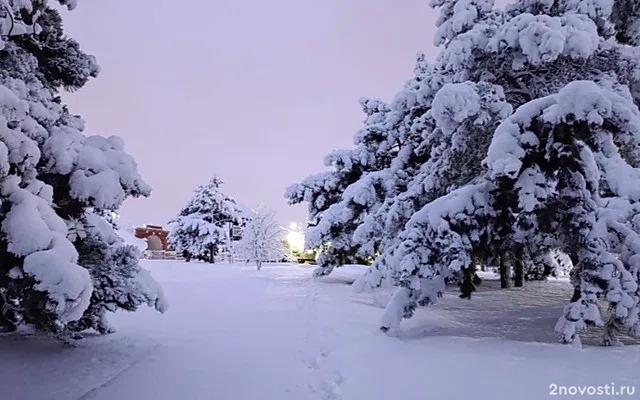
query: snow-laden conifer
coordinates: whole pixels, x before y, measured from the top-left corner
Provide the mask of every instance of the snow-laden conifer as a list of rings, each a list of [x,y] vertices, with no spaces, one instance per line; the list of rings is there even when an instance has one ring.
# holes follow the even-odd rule
[[[220,187],[223,183],[219,178],[215,177],[206,184],[201,186],[196,189],[193,197],[171,222],[171,229],[169,235],[169,240],[174,250],[184,255],[187,261],[198,259],[213,263],[217,254],[224,250],[229,250],[230,244],[230,229],[233,224],[242,224],[244,216],[234,199],[223,193]]]
[[[9,0],[0,3],[0,194],[2,205],[0,212],[0,227],[2,234],[0,241],[0,326],[11,331],[24,323],[68,339],[70,326],[79,329],[78,320],[94,319],[94,311],[103,316],[102,297],[97,290],[123,290],[136,298],[145,297],[147,303],[165,302],[157,285],[138,265],[138,255],[134,254],[127,260],[128,278],[118,281],[101,279],[83,260],[97,248],[107,247],[109,252],[119,251],[120,243],[104,239],[115,234],[109,223],[94,227],[91,221],[99,214],[116,211],[127,197],[149,196],[151,189],[142,179],[132,156],[126,153],[122,140],[116,136],[106,137],[85,134],[83,121],[62,103],[58,92],[63,89],[77,90],[100,71],[95,58],[81,51],[77,42],[64,34],[61,16],[49,1]],[[103,274],[118,276],[122,261],[110,258],[105,253],[103,259],[95,255],[94,260],[103,264]],[[73,230],[79,227],[95,232],[92,244],[84,243]],[[75,6],[75,1],[58,1],[72,10]],[[96,328],[97,324],[90,323],[81,325],[87,328]],[[123,303],[116,303],[109,311],[119,308]]]
[[[391,279],[399,288],[384,315],[383,329],[395,329],[402,318],[410,317],[416,306],[435,302],[444,282],[459,281],[464,298],[474,292],[473,274],[477,264],[515,271],[516,283],[554,273],[569,265],[575,292],[556,329],[565,343],[576,339],[578,330],[589,324],[605,325],[605,343],[615,343],[614,329],[638,335],[638,278],[635,257],[638,228],[636,195],[639,151],[640,52],[637,46],[638,16],[636,3],[622,0],[519,0],[498,10],[491,0],[433,0],[431,4],[441,10],[435,42],[442,49],[433,66],[413,78],[423,88],[410,109],[420,113],[404,113],[402,129],[392,125],[385,137],[399,136],[404,129],[421,135],[407,149],[411,156],[392,153],[392,159],[347,184],[341,194],[323,207],[331,213],[317,213],[315,226],[325,226],[319,238],[333,246],[333,237],[340,237],[344,252],[367,249],[378,257],[363,282],[375,287]],[[350,199],[356,187],[371,188],[370,181],[394,190],[368,190],[363,193],[376,193],[375,201],[362,202],[357,210]],[[346,221],[352,216],[361,215],[347,231],[334,223],[336,214]],[[608,307],[602,310],[596,299],[605,299]],[[393,164],[402,165],[394,174],[388,172]]]

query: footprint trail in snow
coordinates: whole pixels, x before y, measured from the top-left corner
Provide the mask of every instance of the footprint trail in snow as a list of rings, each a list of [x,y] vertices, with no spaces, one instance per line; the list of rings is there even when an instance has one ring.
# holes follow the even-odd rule
[[[331,350],[328,346],[327,341],[327,337],[331,332],[327,329],[323,329],[314,317],[318,299],[318,289],[311,280],[307,285],[307,292],[300,304],[299,309],[305,322],[305,332],[304,336],[305,342],[309,345],[304,353],[306,353],[307,366],[314,376],[313,382],[308,385],[309,390],[313,392],[321,395],[323,399],[330,400],[346,400],[343,393],[342,386],[345,379],[338,368],[332,363],[331,354]]]

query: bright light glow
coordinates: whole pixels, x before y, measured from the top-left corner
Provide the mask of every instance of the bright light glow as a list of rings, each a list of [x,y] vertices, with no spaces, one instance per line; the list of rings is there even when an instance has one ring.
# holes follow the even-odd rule
[[[293,231],[296,231],[298,228],[298,224],[294,222],[291,222],[289,225],[289,229]]]
[[[303,233],[296,231],[291,231],[287,233],[286,239],[287,243],[291,251],[296,252],[300,252],[304,251],[304,243],[305,239]]]

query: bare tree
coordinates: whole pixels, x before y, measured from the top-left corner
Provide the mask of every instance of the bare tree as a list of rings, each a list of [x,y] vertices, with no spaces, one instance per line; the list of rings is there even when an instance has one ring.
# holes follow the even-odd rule
[[[274,261],[279,261],[289,258],[290,256],[284,243],[285,229],[280,226],[276,220],[275,213],[260,206],[253,217],[247,224],[243,232],[242,237],[236,246],[236,251],[239,256],[250,262],[255,262],[258,270],[260,270],[263,262]]]

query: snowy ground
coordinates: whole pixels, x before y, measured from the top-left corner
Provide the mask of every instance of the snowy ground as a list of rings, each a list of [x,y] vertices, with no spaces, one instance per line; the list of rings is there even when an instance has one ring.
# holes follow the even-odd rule
[[[266,265],[261,272],[244,265],[213,265],[167,261],[146,261],[146,265],[164,286],[171,305],[165,316],[146,309],[134,314],[117,314],[111,318],[119,333],[102,337],[88,337],[75,348],[67,348],[43,338],[10,336],[0,337],[0,399],[111,400],[173,400],[334,399],[367,400],[400,398],[404,400],[445,399],[542,399],[549,395],[550,385],[635,385],[640,391],[640,349],[633,345],[620,349],[585,346],[583,350],[556,344],[550,332],[569,291],[565,281],[529,284],[526,289],[496,290],[492,282],[485,282],[471,301],[457,299],[454,293],[447,295],[441,305],[421,310],[414,319],[406,322],[400,338],[387,337],[377,330],[384,294],[353,294],[348,283],[353,281],[346,269],[332,279],[310,280],[312,266]]]

